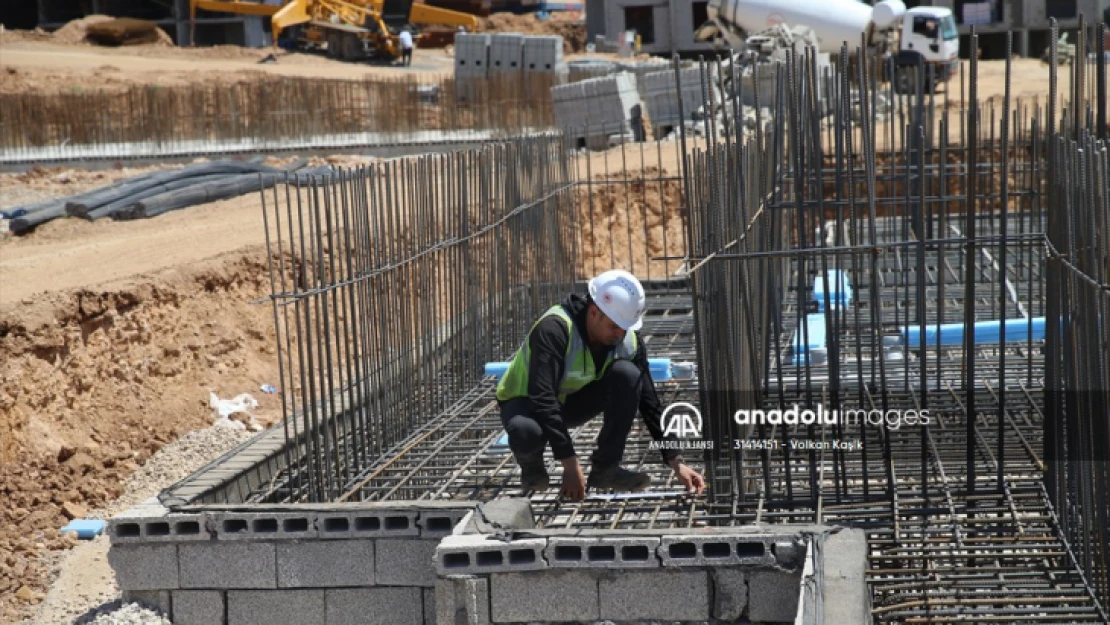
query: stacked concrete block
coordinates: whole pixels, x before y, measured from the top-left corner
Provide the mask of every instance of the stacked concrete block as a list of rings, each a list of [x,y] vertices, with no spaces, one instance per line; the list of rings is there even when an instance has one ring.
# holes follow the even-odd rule
[[[643,135],[635,136],[642,130],[643,105],[636,87],[635,79],[631,74],[624,73],[552,87],[553,113],[556,123],[566,135],[582,147],[593,149],[603,149],[609,146],[609,138],[614,135],[623,136],[632,134],[634,139],[641,139]]]
[[[176,624],[239,625],[291,623],[421,625],[435,622],[435,547],[473,508],[465,502],[404,502],[389,504],[357,504],[266,506],[239,506],[229,509],[196,508],[175,513],[153,505],[140,506],[109,521],[109,534],[113,543],[108,556],[124,596],[164,611]]]
[[[574,82],[611,75],[618,71],[618,65],[614,62],[598,59],[579,59],[568,63],[568,82]]]
[[[491,36],[490,45],[490,73],[513,73],[522,71],[524,57],[523,55],[525,36],[517,33],[496,33]]]
[[[461,101],[470,101],[475,99],[480,89],[480,84],[485,81],[489,73],[489,54],[491,36],[487,34],[478,34],[460,33],[456,35],[454,44],[456,97]]]
[[[563,63],[563,38],[559,36],[529,36],[524,39],[523,46],[523,70],[527,73],[553,73],[559,70]]]
[[[455,38],[454,46],[455,64],[455,77],[484,77],[488,74],[489,66],[489,51],[491,36],[487,34],[458,33]]]
[[[685,120],[694,120],[704,102],[699,68],[680,69],[677,81],[674,69],[648,73],[644,74],[638,83],[647,114],[653,129],[653,137],[661,138],[677,127]],[[716,94],[715,101],[722,102],[717,86],[713,84],[712,88]]]

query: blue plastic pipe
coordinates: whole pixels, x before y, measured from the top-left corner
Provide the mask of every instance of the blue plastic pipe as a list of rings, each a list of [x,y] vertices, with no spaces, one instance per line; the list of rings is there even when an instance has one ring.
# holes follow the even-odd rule
[[[1026,342],[1030,340],[1039,341],[1045,339],[1045,317],[1036,318],[1017,318],[1005,320],[1006,342]],[[962,345],[964,341],[964,323],[952,323],[950,324],[934,324],[924,326],[924,341],[926,347],[938,345],[938,339],[941,346]],[[1001,320],[988,320],[974,323],[974,336],[975,344],[985,344],[1000,343],[1003,323]],[[902,333],[906,344],[913,348],[920,347],[922,326],[906,326]]]
[[[846,272],[836,269],[827,271],[824,277],[819,276],[814,280],[813,299],[817,305],[818,311],[824,312],[826,283],[829,287],[828,295],[831,306],[835,308],[847,308],[851,305],[853,298],[853,292]]]
[[[649,358],[649,367],[653,381],[666,381],[672,379],[671,359],[667,358]],[[490,362],[485,364],[484,373],[488,376],[493,376],[499,379],[504,375],[509,366],[510,362]]]

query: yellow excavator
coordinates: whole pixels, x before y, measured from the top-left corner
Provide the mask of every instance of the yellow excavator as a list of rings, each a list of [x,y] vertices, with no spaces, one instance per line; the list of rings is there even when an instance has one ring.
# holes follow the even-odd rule
[[[457,28],[462,27],[471,33],[478,29],[478,18],[469,14],[431,6],[411,0],[288,0],[282,5],[263,4],[259,1],[239,0],[190,0],[191,19],[195,22],[197,10],[255,16],[271,17],[273,43],[292,47],[325,48],[329,56],[340,60],[355,61],[371,58],[396,59],[402,57],[398,35],[403,27],[437,26]]]

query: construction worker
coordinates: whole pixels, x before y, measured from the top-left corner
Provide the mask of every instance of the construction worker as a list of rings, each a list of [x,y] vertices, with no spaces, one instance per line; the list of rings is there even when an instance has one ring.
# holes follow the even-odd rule
[[[586,488],[631,491],[643,490],[651,483],[650,475],[620,468],[628,435],[638,410],[653,439],[662,440],[661,407],[651,378],[646,347],[638,334],[646,304],[642,284],[629,272],[611,269],[589,280],[588,295],[572,294],[545,312],[533,325],[497,387],[497,397],[510,448],[522,471],[522,487],[527,490],[543,491],[551,485],[542,455],[549,443],[555,459],[563,464],[562,496],[575,502],[584,498]],[[590,477],[587,483],[568,430],[589,421],[600,412],[604,414],[596,450],[592,453]],[[689,492],[702,493],[705,478],[684,463],[678,450],[662,450],[663,458]]]
[[[399,40],[402,52],[402,64],[405,66],[410,66],[413,52],[413,39],[408,27],[404,27],[399,35]]]

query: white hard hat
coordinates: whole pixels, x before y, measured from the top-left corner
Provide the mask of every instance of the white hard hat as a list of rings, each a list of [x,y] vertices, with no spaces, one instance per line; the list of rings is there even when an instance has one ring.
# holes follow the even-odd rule
[[[621,270],[612,270],[602,273],[590,280],[588,287],[589,293],[595,304],[617,325],[627,331],[635,331],[641,328],[646,303],[644,290],[638,279],[629,272]]]

